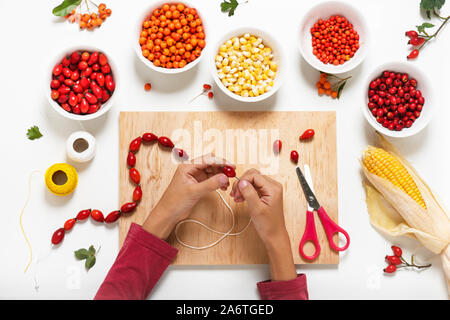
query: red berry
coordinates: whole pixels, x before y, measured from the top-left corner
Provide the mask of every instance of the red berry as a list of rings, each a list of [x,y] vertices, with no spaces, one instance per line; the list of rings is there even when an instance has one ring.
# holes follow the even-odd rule
[[[211,91],[207,93],[209,94],[208,95],[209,99],[212,99],[214,95],[212,91]]]
[[[73,228],[74,225],[76,221],[76,219],[71,219],[67,220],[64,224],[64,229],[67,231]]]
[[[98,101],[97,97],[91,93],[90,92],[86,92],[85,95],[86,100],[92,105],[97,103]]]
[[[98,73],[96,77],[96,80],[99,86],[102,87],[104,86],[105,82],[105,78],[103,74],[102,73]]]
[[[313,129],[309,129],[307,130],[300,136],[300,140],[302,141],[310,139],[315,136],[315,131]]]
[[[137,203],[135,202],[128,202],[130,203],[126,203],[121,207],[120,211],[124,213],[128,213],[132,211],[137,207]]]
[[[386,256],[385,258],[389,263],[394,265],[398,265],[402,264],[402,262],[400,258],[398,256],[394,255],[395,256]]]
[[[143,138],[139,137],[135,139],[130,143],[129,149],[130,151],[135,153],[136,152],[139,150],[141,143],[142,139]]]
[[[59,64],[55,66],[53,70],[53,75],[58,76],[62,73],[63,67],[63,65],[61,64]]]
[[[211,85],[207,84],[204,84],[203,86],[204,90],[210,90],[211,89]]]
[[[410,44],[414,46],[418,46],[422,45],[425,41],[425,38],[419,37],[414,37],[416,38],[411,38],[408,42],[408,44]]]
[[[134,168],[131,168],[129,172],[130,177],[132,181],[136,184],[139,184],[140,182],[140,174],[138,170]]]
[[[293,162],[296,164],[298,163],[299,156],[298,152],[294,150],[295,151],[291,151],[290,158],[292,161]]]
[[[236,173],[234,168],[230,166],[224,166],[222,170],[223,172],[227,177],[232,178],[236,176]]]
[[[185,151],[181,149],[177,148],[174,148],[173,151],[178,158],[188,158],[188,157]]]
[[[411,52],[407,57],[409,59],[413,59],[417,58],[419,54],[419,50],[416,49],[412,51]]]
[[[174,146],[173,142],[167,137],[163,136],[162,136],[158,138],[158,141],[161,146],[169,148],[173,148]]]
[[[140,186],[137,186],[134,191],[133,194],[133,201],[135,202],[139,202],[142,198],[142,190]]]
[[[282,146],[282,141],[280,140],[276,140],[273,145],[273,149],[275,154],[279,154],[281,152]]]
[[[151,133],[144,133],[142,137],[142,139],[146,142],[150,142],[157,141],[158,139],[158,138],[155,134]]]
[[[392,246],[391,249],[392,247],[393,252],[397,257],[401,257],[402,255],[402,249],[400,247],[396,246]]]
[[[417,38],[419,36],[417,32],[413,30],[409,31],[408,31],[404,34],[410,38]]]
[[[93,219],[98,222],[104,222],[104,218],[103,213],[99,210],[92,210],[91,215],[92,219]]]
[[[150,91],[152,87],[150,83],[145,83],[144,87],[145,91]]]
[[[120,216],[120,211],[118,210],[114,211],[112,211],[112,212],[108,214],[104,221],[107,223],[112,223],[116,221],[117,221]]]
[[[127,162],[128,166],[133,167],[135,166],[136,162],[136,158],[133,152],[130,151],[127,158]]]
[[[390,265],[383,270],[386,273],[394,273],[397,269],[398,268],[394,265],[392,264]]]
[[[96,63],[97,63],[99,57],[99,53],[97,52],[93,52],[95,53],[92,53],[89,60],[88,61],[88,65],[92,65]]]
[[[108,63],[108,59],[107,58],[104,54],[100,54],[99,57],[99,64],[102,66],[106,65]]]
[[[83,210],[78,213],[76,217],[77,220],[84,220],[88,218],[91,213],[91,210],[89,209],[85,209],[87,210]]]
[[[52,236],[51,240],[52,244],[56,245],[60,243],[64,238],[65,234],[65,232],[64,228],[58,228],[60,229],[56,230]]]

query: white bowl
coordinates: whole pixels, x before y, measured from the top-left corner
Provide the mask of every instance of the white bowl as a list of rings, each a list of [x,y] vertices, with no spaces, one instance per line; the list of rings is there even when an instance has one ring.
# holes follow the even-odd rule
[[[371,126],[380,133],[387,136],[398,138],[408,137],[418,133],[428,124],[432,117],[436,108],[433,101],[433,95],[430,83],[425,73],[412,64],[407,62],[390,62],[377,67],[369,76],[364,87],[364,103],[361,105],[363,114]],[[420,117],[416,120],[410,128],[405,128],[400,131],[392,131],[382,126],[371,113],[368,107],[369,100],[368,95],[369,86],[371,82],[382,74],[385,70],[404,73],[417,80],[417,88],[421,91],[425,101]]]
[[[277,40],[266,31],[252,27],[242,27],[229,32],[223,36],[211,50],[211,53],[209,59],[210,70],[217,86],[228,96],[240,102],[256,102],[264,100],[276,93],[282,84],[283,64],[282,50]],[[260,37],[263,41],[263,44],[271,48],[274,56],[273,61],[278,64],[277,72],[274,80],[274,84],[271,90],[263,94],[256,97],[243,97],[232,92],[228,89],[225,86],[218,77],[218,71],[215,62],[215,56],[218,54],[220,46],[233,37],[238,37],[243,35],[246,33]]]
[[[321,3],[315,6],[308,11],[303,18],[298,31],[299,37],[299,49],[304,59],[314,68],[320,71],[332,74],[337,74],[347,72],[357,67],[363,61],[367,54],[370,38],[369,31],[364,17],[352,6],[346,3],[335,1]],[[338,15],[343,16],[351,23],[360,36],[359,41],[360,47],[352,58],[341,65],[336,66],[332,64],[325,64],[321,61],[313,54],[312,37],[310,30],[313,25],[320,19],[328,19],[334,15]]]
[[[188,1],[182,0],[180,1],[156,1],[149,7],[142,12],[144,12],[137,21],[135,28],[136,35],[132,38],[134,48],[136,53],[138,57],[146,66],[155,71],[166,74],[178,74],[189,70],[196,66],[204,55],[208,46],[208,30],[206,26],[204,17],[196,6]],[[199,16],[202,21],[203,26],[205,35],[205,40],[204,38],[206,44],[202,51],[201,55],[198,58],[191,62],[186,64],[184,68],[174,68],[170,69],[156,66],[149,60],[142,55],[142,51],[139,42],[140,34],[142,30],[142,24],[146,18],[148,18],[154,10],[161,7],[167,3],[181,3],[191,8],[195,8]]]
[[[47,79],[45,83],[45,94],[47,97],[50,104],[56,112],[65,117],[73,120],[82,121],[91,120],[99,117],[103,115],[111,109],[119,84],[118,79],[118,75],[116,65],[110,55],[103,50],[98,48],[91,45],[87,45],[79,44],[81,45],[72,46],[63,50],[58,54],[54,58],[51,63],[47,68],[48,75]],[[51,97],[51,91],[50,84],[52,80],[52,71],[55,66],[60,63],[64,57],[77,50],[82,51],[94,52],[93,51],[103,52],[107,56],[111,71],[115,84],[115,89],[113,93],[109,99],[106,103],[102,104],[101,108],[95,113],[91,114],[78,114],[70,113],[65,110],[60,106],[58,102],[54,101]]]

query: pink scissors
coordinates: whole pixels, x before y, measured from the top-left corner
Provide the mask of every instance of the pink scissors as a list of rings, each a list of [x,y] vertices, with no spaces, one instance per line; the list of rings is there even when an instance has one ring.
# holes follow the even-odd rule
[[[315,229],[314,211],[316,211],[321,221],[328,239],[329,244],[331,248],[337,251],[345,251],[349,246],[350,242],[350,238],[347,232],[330,219],[323,207],[319,203],[314,195],[313,184],[309,167],[310,166],[304,165],[305,174],[304,176],[299,167],[295,168],[308,204],[306,216],[306,221],[305,230],[299,245],[299,251],[302,257],[307,260],[313,260],[317,258],[320,253],[321,249],[317,236],[316,227]],[[337,233],[342,233],[346,239],[346,246],[340,247],[333,242],[333,235]],[[306,242],[310,241],[314,244],[315,250],[314,254],[311,256],[305,255],[303,248]]]

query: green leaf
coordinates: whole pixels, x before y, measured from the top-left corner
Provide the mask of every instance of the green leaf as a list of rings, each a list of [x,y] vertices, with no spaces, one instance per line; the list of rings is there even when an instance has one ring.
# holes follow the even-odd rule
[[[43,136],[40,131],[38,127],[36,126],[34,126],[29,129],[28,128],[27,135],[29,140],[33,140],[41,138]]]
[[[435,9],[441,9],[441,7],[445,4],[445,0],[421,0],[420,5],[421,9],[428,11],[432,11]]]
[[[52,12],[55,16],[63,16],[63,17],[71,13],[75,8],[79,6],[82,0],[64,0],[61,4],[54,8]]]
[[[88,270],[94,266],[96,262],[96,257],[94,255],[90,255],[86,260],[85,265],[86,269]]]
[[[237,7],[240,4],[236,1],[238,0],[229,0],[229,2],[228,2],[225,0],[221,3],[221,11],[224,12],[228,12],[228,16],[230,16],[234,15],[234,12]]]
[[[81,248],[83,249],[80,249],[74,252],[77,259],[81,260],[86,259],[90,257],[90,254],[88,250]]]
[[[419,33],[425,33],[425,29],[428,28],[432,28],[436,25],[430,23],[426,23],[426,22],[419,26],[416,26]]]
[[[344,88],[347,82],[345,80],[339,87],[337,91],[337,99],[339,99]]]
[[[90,255],[94,255],[95,256],[96,251],[94,247],[93,246],[92,244],[89,248],[89,253]]]

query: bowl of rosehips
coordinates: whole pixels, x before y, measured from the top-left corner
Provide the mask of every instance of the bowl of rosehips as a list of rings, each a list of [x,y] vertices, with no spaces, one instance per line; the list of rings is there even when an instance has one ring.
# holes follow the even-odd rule
[[[75,120],[90,120],[99,117],[107,112],[111,108],[116,87],[116,79],[115,66],[108,55],[97,48],[88,46],[78,46],[80,47],[67,49],[57,56],[52,64],[49,82],[46,86],[46,93],[51,105],[58,113],[67,118]]]
[[[411,136],[421,131],[427,125],[431,118],[434,110],[432,99],[431,87],[425,74],[418,68],[408,63],[398,62],[394,62],[385,64],[377,68],[370,75],[367,81],[367,87],[365,90],[365,102],[362,107],[364,116],[372,127],[384,135],[394,137],[406,137]]]
[[[369,31],[367,26],[365,17],[355,8],[347,3],[336,1],[330,1],[321,3],[313,7],[305,14],[298,31],[299,46],[300,52],[307,63],[317,70],[327,73],[334,74],[338,74],[350,71],[357,67],[364,59],[368,51],[369,39]]]
[[[150,7],[143,11],[143,15],[137,20],[136,32],[133,38],[134,45],[137,56],[140,61],[149,68],[155,71],[166,74],[178,74],[191,69],[198,64],[204,53],[207,41],[207,34],[204,21],[200,13],[195,6],[187,1],[159,1],[152,4]]]

